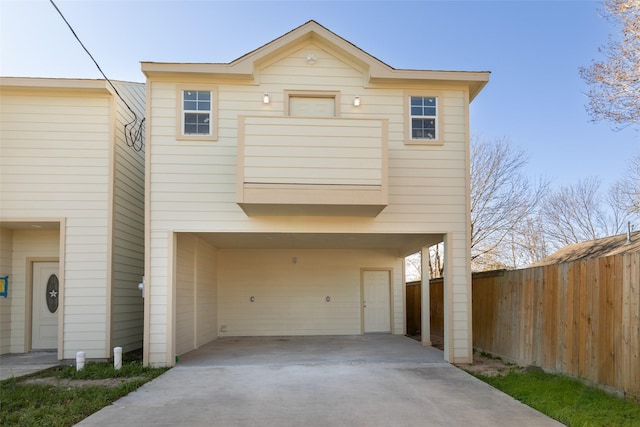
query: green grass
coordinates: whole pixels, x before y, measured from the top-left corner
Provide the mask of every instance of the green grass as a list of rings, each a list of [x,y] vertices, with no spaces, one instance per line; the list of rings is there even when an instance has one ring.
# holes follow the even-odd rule
[[[115,371],[111,363],[88,363],[80,373],[72,366],[61,366],[27,376],[8,379],[0,382],[0,426],[71,426],[163,373],[167,369],[144,368],[140,362],[123,363],[121,370]],[[94,385],[79,387],[60,386],[51,384],[27,384],[26,381],[35,378],[53,378],[59,380],[96,380],[112,378],[133,379],[114,386]]]
[[[572,427],[621,426],[636,427],[640,426],[640,405],[631,401],[622,399],[608,394],[594,387],[586,385],[569,377],[541,372],[524,372],[511,369],[508,374],[495,376],[487,376],[471,373],[483,381],[510,395],[516,399],[565,424]]]

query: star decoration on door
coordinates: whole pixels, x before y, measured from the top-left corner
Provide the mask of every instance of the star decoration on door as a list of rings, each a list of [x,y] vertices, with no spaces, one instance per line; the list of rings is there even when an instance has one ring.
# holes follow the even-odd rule
[[[47,307],[50,313],[56,313],[58,306],[58,300],[57,298],[59,290],[59,282],[58,278],[56,274],[52,274],[49,278],[47,282],[45,294],[46,301]]]

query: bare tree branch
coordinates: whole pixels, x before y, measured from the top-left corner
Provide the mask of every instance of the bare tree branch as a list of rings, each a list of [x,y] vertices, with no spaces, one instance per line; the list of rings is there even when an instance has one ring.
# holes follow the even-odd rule
[[[471,147],[471,244],[472,262],[476,264],[475,269],[501,265],[498,259],[499,249],[501,245],[535,209],[548,188],[548,182],[542,181],[536,185],[532,184],[523,172],[527,159],[524,151],[514,149],[506,137],[492,141],[473,139]]]
[[[617,234],[623,231],[628,215],[611,203],[613,192],[605,196],[600,190],[600,180],[596,177],[591,177],[578,181],[575,185],[563,186],[549,194],[545,200],[542,215],[547,237],[557,248],[571,244]]]
[[[580,67],[579,72],[581,76],[589,86],[587,111],[594,121],[606,120],[612,122],[617,130],[640,123],[640,0],[604,0],[604,14],[621,32],[615,37],[610,34],[608,43],[598,50],[604,55],[604,59],[600,61],[593,61],[589,67]]]
[[[609,199],[610,203],[618,209],[629,215],[635,219],[640,216],[640,152],[629,161],[626,172],[623,177],[616,182],[610,190]]]

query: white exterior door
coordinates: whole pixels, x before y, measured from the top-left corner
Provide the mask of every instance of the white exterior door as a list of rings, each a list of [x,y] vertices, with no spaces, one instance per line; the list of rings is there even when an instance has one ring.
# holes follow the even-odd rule
[[[377,332],[391,332],[390,286],[390,271],[380,271],[368,270],[363,272],[363,297],[364,333]]]
[[[58,305],[59,297],[58,262],[34,262],[33,266],[32,313],[32,350],[48,350],[57,348],[58,329]]]
[[[313,97],[291,96],[289,99],[289,116],[312,117],[335,117],[335,98],[331,97]]]

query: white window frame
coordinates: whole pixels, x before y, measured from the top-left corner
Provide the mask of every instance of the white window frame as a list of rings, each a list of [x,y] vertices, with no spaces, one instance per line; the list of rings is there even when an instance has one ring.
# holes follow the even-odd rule
[[[214,86],[206,85],[178,85],[176,94],[177,106],[176,135],[178,140],[217,140],[217,91]],[[190,91],[195,92],[210,92],[210,101],[209,110],[189,110],[185,109],[184,100],[185,93]],[[209,131],[207,134],[203,133],[185,133],[185,119],[187,114],[209,114]]]
[[[417,145],[439,145],[443,144],[443,114],[442,101],[443,97],[440,92],[407,92],[405,95],[405,112],[406,134],[405,143]],[[411,109],[411,100],[416,97],[425,98],[435,98],[435,115],[413,115]],[[434,120],[434,138],[413,138],[413,119],[429,119]]]

